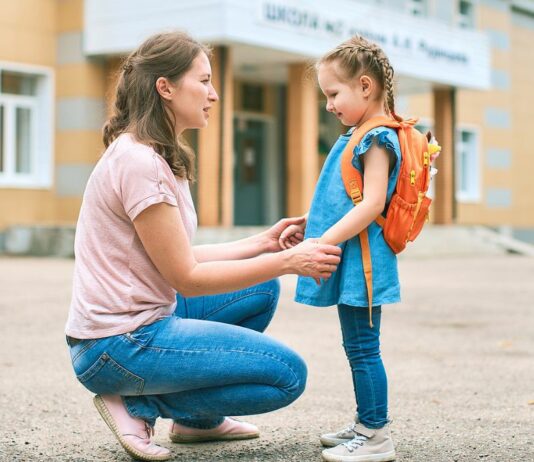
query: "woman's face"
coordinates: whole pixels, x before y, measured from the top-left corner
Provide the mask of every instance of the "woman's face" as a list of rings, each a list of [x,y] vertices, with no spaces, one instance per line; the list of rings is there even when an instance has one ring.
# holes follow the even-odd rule
[[[204,52],[200,52],[198,56],[193,60],[191,67],[180,79],[173,83],[164,79],[169,88],[164,88],[164,93],[158,85],[158,90],[161,96],[166,100],[168,107],[174,114],[176,121],[176,133],[179,134],[186,129],[199,128],[206,127],[208,123],[209,111],[213,103],[219,99],[211,81],[211,68],[209,60],[207,56]]]

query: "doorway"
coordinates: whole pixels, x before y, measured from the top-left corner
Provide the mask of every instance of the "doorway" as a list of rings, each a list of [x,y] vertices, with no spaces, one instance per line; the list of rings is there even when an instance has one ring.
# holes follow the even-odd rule
[[[242,112],[235,113],[234,122],[234,226],[259,226],[269,224],[275,221],[280,214],[279,205],[280,187],[281,179],[278,171],[281,161],[276,154],[275,148],[277,139],[274,118],[267,115]]]

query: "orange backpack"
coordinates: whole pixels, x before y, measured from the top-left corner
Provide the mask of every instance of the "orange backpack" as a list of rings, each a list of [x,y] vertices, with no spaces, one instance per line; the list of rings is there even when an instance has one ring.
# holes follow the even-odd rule
[[[427,137],[414,128],[416,121],[412,119],[399,121],[384,117],[376,117],[367,121],[354,131],[342,155],[341,164],[341,173],[346,191],[356,207],[363,199],[363,179],[361,173],[352,165],[353,151],[366,133],[377,127],[383,126],[395,129],[398,135],[401,153],[401,163],[395,190],[391,199],[386,216],[379,215],[376,219],[377,224],[383,228],[384,239],[395,253],[399,253],[405,248],[408,241],[413,241],[419,234],[427,218],[431,199],[426,196],[430,182],[430,166],[431,156],[441,148],[434,144],[429,144]],[[372,328],[372,311],[373,295],[371,255],[367,228],[359,234],[361,246],[363,266],[368,295],[370,323]]]

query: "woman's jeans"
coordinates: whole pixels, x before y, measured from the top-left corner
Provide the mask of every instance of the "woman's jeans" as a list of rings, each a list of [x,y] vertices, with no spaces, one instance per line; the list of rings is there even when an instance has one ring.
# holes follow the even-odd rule
[[[129,333],[93,340],[83,340],[71,347],[71,356],[77,379],[93,393],[121,395],[130,415],[143,419],[153,426],[157,417],[169,418],[190,427],[201,428],[213,428],[220,424],[228,414],[233,416],[265,413],[287,406],[301,395],[305,387],[307,372],[304,361],[292,350],[262,333],[271,321],[279,296],[279,282],[274,280],[244,290],[221,295],[187,298],[177,295],[177,307],[174,314]]]
[[[382,428],[388,422],[387,379],[380,352],[380,334],[381,306],[373,307],[373,328],[370,327],[368,307],[354,307],[347,305],[338,305],[338,312],[341,325],[344,348],[351,367],[359,420],[366,427],[372,429]]]

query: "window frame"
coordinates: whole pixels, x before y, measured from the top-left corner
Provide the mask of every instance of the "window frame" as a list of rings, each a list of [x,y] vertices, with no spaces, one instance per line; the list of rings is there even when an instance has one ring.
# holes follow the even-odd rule
[[[423,18],[428,17],[429,13],[429,4],[428,0],[408,0],[405,7],[408,14],[415,17],[419,18]]]
[[[467,124],[461,124],[456,126],[455,141],[455,150],[454,154],[455,172],[454,171],[455,179],[455,197],[458,203],[480,203],[482,199],[481,187],[482,171],[480,151],[481,151],[481,144],[480,127]],[[474,144],[472,164],[475,168],[466,170],[469,176],[469,181],[474,183],[472,187],[465,191],[460,190],[462,179],[460,156],[462,153],[461,149],[464,144],[462,137],[462,132],[468,132],[474,136]]]
[[[5,71],[31,75],[36,77],[36,95],[19,95],[0,92],[0,104],[3,108],[3,147],[2,151],[4,171],[0,172],[0,189],[16,188],[25,189],[51,189],[53,182],[54,143],[54,74],[52,69],[44,66],[32,65],[0,61],[0,74]],[[23,108],[30,109],[30,173],[16,173],[16,114],[17,108]]]
[[[471,30],[475,29],[476,23],[475,1],[471,0],[456,0],[456,26],[467,30]],[[460,6],[462,1],[463,2],[470,4],[471,8],[471,15],[469,16],[461,13]]]

